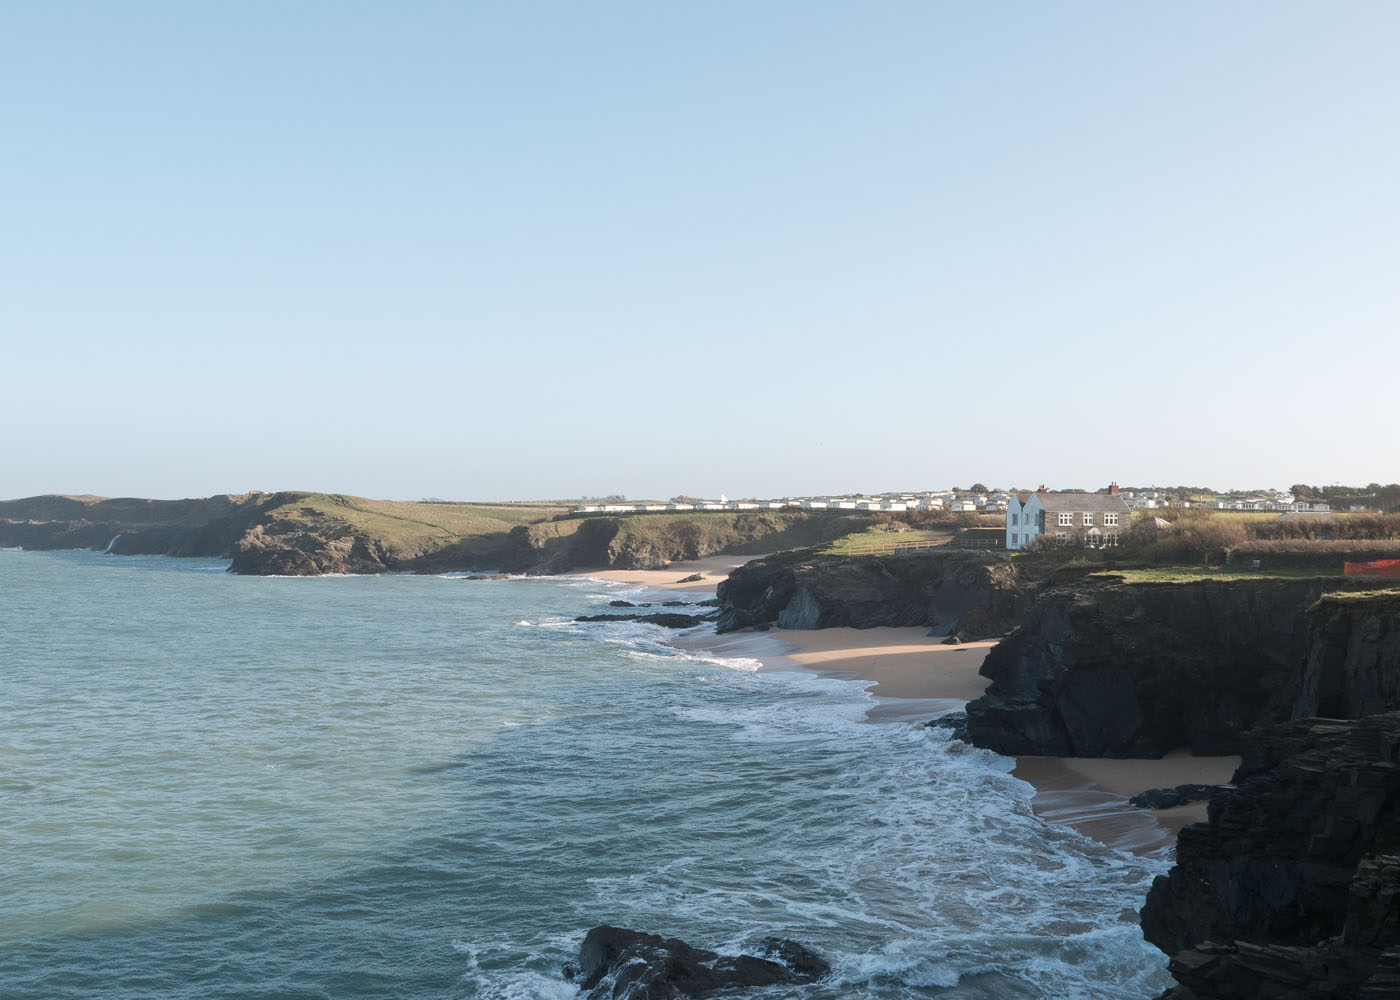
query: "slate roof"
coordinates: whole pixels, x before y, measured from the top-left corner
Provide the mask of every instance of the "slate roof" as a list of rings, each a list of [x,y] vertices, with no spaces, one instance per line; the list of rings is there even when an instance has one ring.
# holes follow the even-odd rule
[[[1033,494],[1038,497],[1045,510],[1049,512],[1068,512],[1127,513],[1131,510],[1121,495],[1100,493],[1048,492]]]

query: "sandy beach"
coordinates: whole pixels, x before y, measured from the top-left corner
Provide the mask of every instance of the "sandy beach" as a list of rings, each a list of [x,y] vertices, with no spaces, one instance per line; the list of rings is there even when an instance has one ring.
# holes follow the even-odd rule
[[[880,721],[926,721],[963,708],[966,702],[981,696],[989,682],[978,671],[996,639],[948,645],[922,627],[884,627],[867,629],[775,630],[680,638],[676,645],[727,655],[758,658],[771,668],[791,669],[794,664],[831,676],[872,681],[871,692],[880,700],[869,716]],[[1031,807],[1046,821],[1069,827],[1119,849],[1148,854],[1170,849],[1181,826],[1205,820],[1206,802],[1159,810],[1144,810],[1129,805],[1127,799],[1145,790],[1188,784],[1221,784],[1229,781],[1239,762],[1239,757],[1194,757],[1182,749],[1159,759],[1021,757],[1012,773],[1037,789]],[[729,572],[756,556],[717,556],[673,565],[663,570],[580,570],[581,575],[666,590],[712,593]],[[698,573],[701,581],[685,581]]]
[[[703,591],[712,596],[719,582],[725,579],[731,570],[762,556],[748,555],[721,555],[685,562],[673,563],[664,570],[624,570],[605,568],[576,570],[573,575],[581,575],[621,583],[640,585],[666,590]],[[702,578],[697,581],[685,579],[698,574]]]
[[[1194,783],[1217,784],[1228,782],[1240,760],[1236,757],[1193,757],[1183,749],[1158,759],[1019,757],[1013,774],[1037,789],[1031,807],[1047,821],[1067,826],[1119,849],[1148,854],[1171,847],[1181,826],[1205,819],[1206,802],[1160,810],[1145,810],[1130,806],[1126,799],[1144,790]],[[782,643],[782,658],[829,675],[872,680],[872,693],[884,700],[871,717],[931,719],[983,694],[988,681],[977,672],[995,640],[947,645],[921,628],[879,628],[862,630],[839,628],[813,631],[775,630],[763,635]]]

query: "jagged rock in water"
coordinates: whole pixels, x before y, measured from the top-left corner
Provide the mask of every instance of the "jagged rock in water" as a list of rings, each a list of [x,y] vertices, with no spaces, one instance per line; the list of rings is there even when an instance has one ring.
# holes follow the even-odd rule
[[[581,945],[577,965],[565,968],[565,976],[575,981],[588,1000],[677,1000],[684,997],[701,998],[717,991],[751,987],[809,983],[829,973],[829,966],[818,956],[797,943],[772,937],[764,940],[765,954],[776,957],[778,961],[746,955],[728,956],[693,947],[680,940],[601,924],[589,931]]]
[[[967,717],[966,712],[955,712],[944,715],[925,724],[927,728],[937,728],[949,730],[952,738],[965,742],[970,742],[967,724]]]
[[[635,603],[624,600],[614,600],[609,602],[609,606],[614,607],[619,607],[632,608],[637,606]]]
[[[1155,882],[1142,912],[1143,936],[1172,957],[1170,969],[1180,985],[1163,995],[1171,1000],[1297,1000],[1396,997],[1400,978],[1400,712],[1349,721],[1310,719],[1273,726],[1247,734],[1235,789],[1221,789],[1212,797],[1208,823],[1185,827],[1178,838],[1176,867]]]
[[[655,613],[651,614],[602,614],[590,616],[580,616],[575,618],[575,622],[604,622],[637,621],[674,629],[690,628],[713,620],[713,616],[703,616],[674,613]]]
[[[1167,788],[1149,789],[1130,798],[1129,804],[1136,807],[1150,809],[1164,809],[1208,799],[1221,786],[1198,784],[1185,784]]]

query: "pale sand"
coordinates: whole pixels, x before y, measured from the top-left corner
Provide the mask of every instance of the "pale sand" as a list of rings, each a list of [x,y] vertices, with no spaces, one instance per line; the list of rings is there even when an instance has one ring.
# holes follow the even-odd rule
[[[1159,759],[1021,757],[1012,773],[1037,789],[1031,808],[1048,821],[1069,827],[1119,849],[1145,854],[1169,850],[1181,826],[1206,819],[1206,802],[1161,810],[1145,810],[1127,805],[1127,799],[1145,790],[1187,784],[1227,784],[1239,763],[1239,757],[1193,757],[1183,749]],[[871,713],[872,718],[929,719],[983,694],[989,681],[977,672],[995,640],[947,646],[921,628],[832,629],[816,630],[776,630],[763,634],[784,644],[782,657],[825,674],[873,681],[872,694],[897,701],[885,703]],[[743,652],[769,659],[747,644]]]
[[[1032,807],[1038,815],[1119,848],[1144,854],[1159,851],[1173,843],[1177,832],[1185,825],[1206,820],[1207,801],[1167,809],[1143,810],[1127,805],[1127,799],[1145,790],[1188,784],[1228,784],[1240,762],[1239,756],[1198,757],[1181,748],[1158,759],[1019,757],[1013,774],[1037,788]]]
[[[928,636],[926,627],[879,627],[870,629],[834,628],[815,630],[775,630],[767,634],[791,647],[784,655],[802,664],[822,671],[875,681],[871,693],[883,697],[910,699],[949,699],[965,701],[980,697],[988,682],[977,673],[994,640],[943,645],[943,637]]]
[[[579,569],[572,574],[591,577],[615,582],[639,585],[668,590],[701,591],[713,594],[719,582],[723,581],[733,569],[762,556],[754,555],[719,555],[692,561],[672,563],[664,570]],[[704,579],[685,583],[679,581],[699,573]]]

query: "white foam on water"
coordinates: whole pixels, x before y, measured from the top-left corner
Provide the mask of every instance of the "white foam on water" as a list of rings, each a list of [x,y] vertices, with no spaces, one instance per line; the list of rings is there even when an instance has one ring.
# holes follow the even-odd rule
[[[769,886],[759,870],[743,887],[708,885],[705,860],[679,859],[672,865],[619,880],[594,880],[602,904],[673,914],[683,925],[739,925],[721,948],[715,941],[692,942],[726,951],[753,950],[755,938],[779,932],[809,943],[834,963],[836,983],[887,997],[913,990],[948,988],[978,977],[1025,986],[1006,996],[1116,998],[1152,994],[1167,986],[1165,960],[1120,913],[1139,904],[1162,863],[1118,853],[1071,831],[1048,827],[1032,814],[1032,787],[1010,775],[1014,760],[952,740],[946,730],[865,722],[873,698],[863,682],[828,678],[804,671],[727,672],[699,678],[753,700],[670,706],[672,715],[734,744],[813,744],[809,755],[815,768],[831,760],[837,772],[819,793],[827,802],[823,817],[793,818],[793,828],[773,830],[779,838],[822,840],[801,875],[821,886],[820,891],[794,892],[785,875]],[[842,944],[860,929],[879,946],[847,949]],[[819,940],[823,926],[837,933],[834,943]]]

